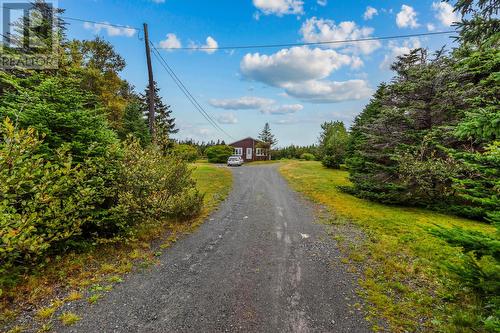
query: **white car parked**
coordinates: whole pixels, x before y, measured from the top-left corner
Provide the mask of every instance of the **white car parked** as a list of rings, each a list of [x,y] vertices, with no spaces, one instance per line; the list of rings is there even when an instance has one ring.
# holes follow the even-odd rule
[[[243,165],[244,161],[243,160],[240,156],[230,156],[227,162],[228,167],[229,166],[239,166]]]

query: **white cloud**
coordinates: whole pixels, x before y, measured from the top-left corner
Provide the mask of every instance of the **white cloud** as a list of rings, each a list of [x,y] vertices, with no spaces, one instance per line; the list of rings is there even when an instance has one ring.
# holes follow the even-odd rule
[[[453,10],[453,6],[446,2],[433,2],[432,7],[432,9],[436,12],[435,17],[445,26],[451,26],[454,22],[458,22],[460,19],[459,15],[455,12]]]
[[[299,122],[299,120],[293,118],[290,118],[286,119],[280,119],[273,122],[273,124],[278,125],[291,125],[298,124]]]
[[[160,47],[164,49],[172,49],[179,48],[182,46],[181,42],[177,37],[176,35],[172,33],[168,33],[165,40],[161,41],[160,42]]]
[[[218,48],[218,42],[213,38],[214,37],[208,36],[206,40],[206,44],[201,47],[206,48],[210,48],[202,51],[204,51],[210,54],[216,52]]]
[[[236,117],[233,113],[225,113],[227,114],[223,114],[217,117],[217,121],[221,124],[234,124],[238,123],[238,119]]]
[[[288,82],[305,81],[315,79],[326,78],[334,71],[344,66],[352,65],[353,61],[353,57],[347,55],[341,54],[333,50],[325,50],[317,48],[313,49],[306,47],[294,47],[289,49],[283,49],[271,55],[265,55],[257,53],[245,55],[240,64],[241,73],[247,78],[262,82],[274,86],[280,86],[284,83]]]
[[[374,16],[378,15],[378,11],[377,9],[370,6],[367,6],[366,10],[365,11],[363,16],[364,20],[369,20],[373,18]]]
[[[284,15],[294,14],[296,15],[300,15],[304,13],[303,6],[304,2],[300,0],[253,0],[253,5],[258,9],[265,15],[275,15],[280,17]],[[256,19],[259,17],[258,13]]]
[[[304,109],[303,105],[299,104],[284,104],[286,105],[271,106],[265,107],[259,111],[264,114],[278,115],[289,114],[293,114],[300,111]]]
[[[337,25],[334,21],[326,19],[320,19],[313,17],[304,22],[300,30],[304,41],[311,43],[344,40],[348,40],[368,38],[373,34],[374,29],[369,27],[358,27],[356,23],[352,21],[348,21],[342,22]],[[369,41],[353,43],[337,43],[323,45],[324,47],[333,48],[343,48],[349,51],[366,54],[370,54],[381,46],[381,42],[374,40],[376,41]]]
[[[350,100],[356,100],[370,97],[374,91],[368,86],[367,80],[350,80],[341,82],[322,80],[312,80],[301,83],[287,83],[284,87],[287,94],[303,100],[306,100],[313,103],[332,103]]]
[[[241,73],[247,78],[265,83],[272,86],[284,89],[287,95],[315,103],[329,103],[353,99],[367,98],[372,92],[365,80],[354,80],[343,82],[324,80],[336,70],[344,66],[359,66],[361,61],[358,57],[349,56],[330,49],[311,49],[305,46],[281,50],[271,55],[262,55],[258,53],[245,55],[240,64]]]
[[[85,29],[95,31],[93,32],[97,34],[99,33],[103,30],[105,30],[109,37],[110,36],[119,36],[132,37],[136,34],[136,30],[133,28],[127,26],[125,27],[119,27],[107,25],[109,24],[109,22],[95,23],[86,22],[85,21],[84,26]]]
[[[271,99],[258,97],[253,97],[245,96],[240,98],[232,99],[210,99],[209,104],[217,108],[225,109],[229,110],[260,109],[266,107],[275,103],[275,101]]]
[[[428,23],[427,26],[427,30],[430,31],[434,31],[435,29],[435,25],[431,23]]]
[[[409,54],[412,49],[420,48],[421,46],[420,39],[416,38],[412,38],[409,40],[405,40],[401,45],[391,40],[388,44],[389,53],[385,55],[384,59],[380,66],[381,69],[389,69],[398,56],[403,56],[401,55]]]
[[[211,54],[216,52],[218,48],[218,43],[213,37],[209,36],[206,39],[206,43],[203,45],[199,45],[193,42],[190,42],[190,47],[194,48],[207,53],[207,54]]]
[[[194,124],[190,122],[189,123],[185,123],[179,120],[177,124],[179,127],[183,137],[190,138],[196,140],[206,141],[207,140],[215,137],[220,133],[216,133],[213,128],[207,127],[209,125],[205,123]]]
[[[414,9],[413,7],[406,5],[402,4],[401,11],[397,14],[396,19],[397,26],[401,28],[407,28],[405,27],[414,28],[420,27],[417,21],[417,13]]]
[[[326,6],[328,3],[328,1],[326,0],[317,0],[318,5],[322,6]]]

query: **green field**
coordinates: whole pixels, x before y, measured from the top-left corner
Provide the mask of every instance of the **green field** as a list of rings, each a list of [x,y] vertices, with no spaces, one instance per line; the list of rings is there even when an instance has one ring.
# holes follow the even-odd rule
[[[197,184],[198,189],[205,194],[204,203],[204,212],[206,213],[211,211],[218,206],[218,204],[226,198],[232,187],[232,174],[228,169],[222,168],[206,163],[195,163],[193,171],[193,177]]]
[[[382,318],[388,323],[390,330],[396,332],[415,331],[438,332],[473,332],[478,304],[473,294],[461,288],[446,267],[446,263],[462,261],[460,249],[452,247],[430,234],[427,230],[435,226],[448,227],[457,226],[489,233],[495,232],[492,226],[479,222],[442,214],[423,209],[388,206],[357,198],[338,190],[337,185],[350,185],[347,172],[323,168],[319,162],[290,162],[281,166],[280,171],[294,189],[301,192],[314,201],[322,204],[328,208],[332,216],[327,222],[337,226],[334,238],[338,240],[344,251],[347,265],[352,269],[361,266],[362,275],[360,292],[369,303],[369,319]],[[352,233],[344,232],[349,225],[363,231],[364,236],[352,240]],[[383,329],[377,326],[373,320],[375,329]]]

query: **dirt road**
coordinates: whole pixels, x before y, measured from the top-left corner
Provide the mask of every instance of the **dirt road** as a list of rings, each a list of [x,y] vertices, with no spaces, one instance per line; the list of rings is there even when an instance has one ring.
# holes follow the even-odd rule
[[[82,304],[73,310],[84,318],[79,322],[63,331],[70,332],[300,332],[370,332],[362,314],[351,306],[359,301],[354,292],[353,276],[347,273],[339,260],[339,253],[333,240],[325,233],[325,226],[314,222],[313,207],[291,190],[274,166],[245,166],[234,170],[234,188],[228,199],[222,205],[198,231],[182,240],[160,257],[161,265],[140,273],[133,273],[95,305]]]

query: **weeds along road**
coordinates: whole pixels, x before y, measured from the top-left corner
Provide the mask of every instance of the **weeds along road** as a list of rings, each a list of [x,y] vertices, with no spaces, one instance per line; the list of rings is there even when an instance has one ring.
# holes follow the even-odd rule
[[[160,257],[161,264],[143,272],[133,273],[95,305],[79,304],[73,310],[84,318],[69,328],[57,327],[56,331],[75,332],[337,332],[369,332],[369,325],[352,305],[359,301],[356,296],[353,276],[345,272],[345,266],[340,263],[338,251],[333,240],[327,234],[323,225],[314,222],[313,207],[290,189],[278,172],[276,166],[249,166],[233,169],[234,179],[233,191],[217,212],[193,234],[180,241]]]

